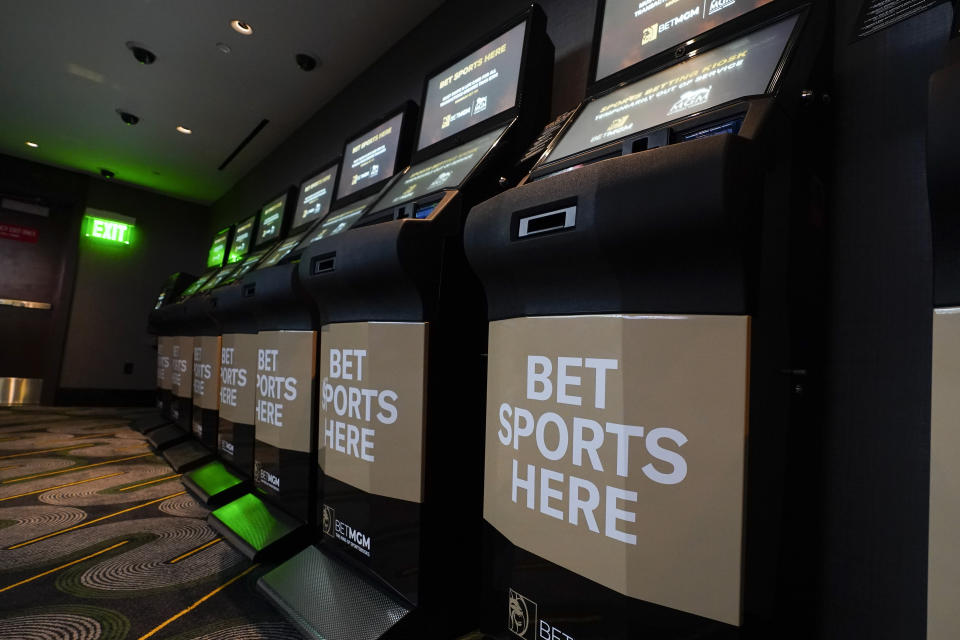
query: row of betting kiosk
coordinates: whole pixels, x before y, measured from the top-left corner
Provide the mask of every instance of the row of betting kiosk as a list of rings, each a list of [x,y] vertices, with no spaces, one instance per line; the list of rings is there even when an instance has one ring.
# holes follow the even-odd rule
[[[574,111],[547,125],[553,54],[542,12],[535,6],[427,77],[416,137],[412,103],[393,111],[345,142],[343,157],[213,239],[207,272],[187,288],[183,275],[171,276],[150,319],[158,338],[158,395],[162,414],[175,424],[142,423],[150,440],[179,469],[190,492],[212,508],[209,523],[249,558],[282,560],[257,585],[309,638],[451,637],[476,625],[499,638],[716,638],[779,629],[798,613],[788,572],[804,563],[803,527],[791,527],[804,500],[786,473],[807,451],[786,446],[788,434],[803,427],[788,371],[801,371],[807,336],[784,301],[797,221],[804,206],[790,186],[806,178],[791,154],[803,115],[798,106],[819,48],[825,3],[781,0],[609,1],[600,3],[589,97]]]

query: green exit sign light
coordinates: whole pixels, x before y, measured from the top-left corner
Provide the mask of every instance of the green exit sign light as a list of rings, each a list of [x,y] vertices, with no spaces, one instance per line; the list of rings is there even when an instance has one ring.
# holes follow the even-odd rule
[[[84,219],[83,232],[86,237],[100,240],[116,244],[130,245],[133,237],[133,231],[135,227],[133,224],[86,215]]]

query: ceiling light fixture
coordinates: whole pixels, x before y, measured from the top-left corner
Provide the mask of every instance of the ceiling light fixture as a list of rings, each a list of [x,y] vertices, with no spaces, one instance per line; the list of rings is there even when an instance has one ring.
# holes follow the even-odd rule
[[[243,35],[252,35],[253,31],[252,27],[247,23],[239,19],[235,19],[230,22],[230,26],[237,32]]]
[[[34,148],[38,148],[39,145],[36,143],[31,141],[27,141],[25,144],[29,147]]]
[[[177,131],[183,134],[187,135],[192,134],[192,130],[181,125],[178,125],[176,128]]]

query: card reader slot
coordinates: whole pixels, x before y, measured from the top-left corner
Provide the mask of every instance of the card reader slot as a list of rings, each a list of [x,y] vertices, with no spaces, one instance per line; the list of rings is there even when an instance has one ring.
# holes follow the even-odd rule
[[[335,267],[336,253],[335,252],[315,256],[311,261],[311,272],[313,275],[317,275],[334,271]]]
[[[522,217],[519,221],[518,238],[570,229],[575,227],[576,219],[576,206],[559,210]]]

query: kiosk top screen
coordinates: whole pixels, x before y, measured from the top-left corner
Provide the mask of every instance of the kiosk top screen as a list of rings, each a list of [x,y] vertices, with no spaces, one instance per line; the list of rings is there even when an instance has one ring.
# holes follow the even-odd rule
[[[364,199],[352,205],[333,212],[322,222],[318,228],[303,241],[305,247],[325,237],[335,235],[351,227],[379,196],[375,195]]]
[[[227,243],[230,229],[226,228],[217,232],[212,242],[208,253],[207,268],[221,267],[226,256]]]
[[[342,168],[338,183],[338,199],[348,196],[393,175],[403,122],[403,113],[400,113],[346,144]]]
[[[631,84],[596,98],[586,104],[544,161],[553,162],[621,138],[744,96],[762,94],[767,91],[798,19],[796,14],[781,21],[699,55]]]
[[[257,270],[271,267],[277,264],[293,251],[305,236],[307,231],[291,236],[283,241],[275,247],[257,267]]]
[[[335,164],[334,166],[308,179],[301,184],[299,192],[297,207],[292,227],[299,228],[323,217],[327,212],[332,199],[337,168]]]
[[[506,128],[502,127],[469,142],[412,167],[408,172],[395,182],[378,203],[378,205],[393,206],[439,190],[458,187],[472,170],[483,158]]]
[[[232,264],[225,266],[215,273],[212,277],[208,279],[198,292],[203,293],[207,292],[218,286],[229,276],[243,264],[239,264]]]
[[[442,140],[486,119],[512,108],[516,103],[524,45],[526,22],[522,22],[428,80],[417,148],[422,149]]]
[[[250,247],[256,216],[251,216],[238,224],[226,263],[231,264],[240,261],[248,252]]]
[[[261,212],[260,224],[255,245],[258,246],[276,239],[279,237],[283,223],[283,218],[286,202],[286,194],[264,206]]]
[[[658,53],[665,51],[773,0],[638,0],[607,0],[604,5],[599,48],[597,58],[596,81],[604,78]]]

